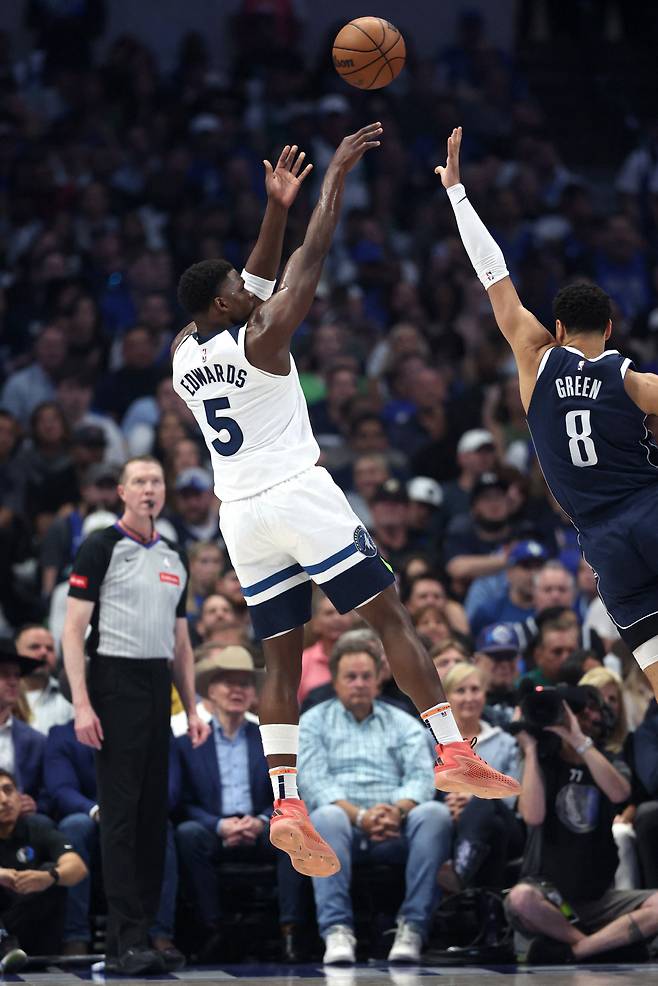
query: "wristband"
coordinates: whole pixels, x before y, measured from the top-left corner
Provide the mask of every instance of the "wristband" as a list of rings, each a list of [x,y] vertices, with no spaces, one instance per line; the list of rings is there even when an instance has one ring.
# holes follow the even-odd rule
[[[591,737],[586,737],[582,744],[574,748],[576,753],[582,756],[585,752],[594,746],[594,743]]]
[[[53,881],[53,885],[57,885],[59,882],[60,876],[59,872],[55,863],[51,863],[43,866],[43,871],[48,873],[52,877]]]
[[[363,820],[367,812],[365,808],[360,808],[357,813],[354,824],[357,829],[361,829],[362,827]]]
[[[261,300],[267,300],[272,294],[276,284],[276,280],[269,280],[250,273],[244,268],[241,274],[246,289],[254,294]]]

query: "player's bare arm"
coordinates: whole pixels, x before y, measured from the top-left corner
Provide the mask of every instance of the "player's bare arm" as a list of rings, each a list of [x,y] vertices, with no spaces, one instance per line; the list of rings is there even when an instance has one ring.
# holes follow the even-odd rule
[[[274,168],[268,159],[263,161],[265,172],[265,185],[267,196],[267,204],[257,241],[245,265],[245,271],[257,278],[273,282],[279,269],[288,211],[294,202],[304,181],[313,168],[312,163],[304,166],[305,152],[299,150],[298,145],[285,145]],[[196,322],[191,322],[178,333],[169,349],[172,360],[174,353],[187,336],[193,334],[197,329]]]
[[[640,409],[650,416],[658,415],[658,375],[646,372],[640,372],[628,369],[624,377],[624,386],[627,394]],[[647,425],[655,434],[656,421],[647,421]]]
[[[313,301],[325,259],[329,251],[339,218],[346,175],[369,149],[380,146],[381,124],[377,122],[362,128],[355,134],[345,137],[337,149],[327,170],[321,189],[319,199],[309,223],[303,244],[294,252],[287,264],[277,292],[254,312],[249,321],[246,345],[247,356],[254,365],[269,372],[286,374],[289,369],[289,350],[291,337],[308,312]]]
[[[188,335],[193,334],[196,330],[196,324],[192,321],[182,329],[175,337],[170,347],[170,358],[173,362],[175,352]]]
[[[287,219],[288,211],[294,202],[304,181],[314,166],[308,163],[304,168],[305,152],[299,150],[297,145],[285,145],[275,167],[268,160],[264,160],[267,204],[258,239],[245,265],[245,269],[248,273],[267,280],[275,280],[279,268]]]
[[[446,165],[435,169],[448,193],[464,245],[477,274],[487,291],[498,326],[512,348],[518,367],[521,398],[527,412],[535,383],[538,368],[545,351],[556,344],[555,339],[530,311],[523,306],[507,271],[502,253],[468,200],[464,186],[460,183],[459,154],[463,128],[454,128],[448,140]]]

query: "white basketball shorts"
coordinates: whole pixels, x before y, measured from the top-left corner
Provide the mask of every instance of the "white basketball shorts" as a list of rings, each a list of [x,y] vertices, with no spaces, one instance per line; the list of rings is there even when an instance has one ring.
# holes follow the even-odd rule
[[[341,613],[349,612],[394,583],[393,571],[381,557],[371,537],[328,472],[322,467],[315,466],[252,497],[221,503],[220,527],[229,555],[248,605],[256,637],[265,639],[303,625],[311,618],[312,581],[319,585]]]

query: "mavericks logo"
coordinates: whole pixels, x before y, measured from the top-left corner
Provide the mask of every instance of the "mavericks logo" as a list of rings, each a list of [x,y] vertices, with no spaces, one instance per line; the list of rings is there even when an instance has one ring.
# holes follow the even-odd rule
[[[353,539],[355,546],[360,553],[368,557],[373,557],[378,554],[378,549],[367,529],[360,524],[354,531]]]

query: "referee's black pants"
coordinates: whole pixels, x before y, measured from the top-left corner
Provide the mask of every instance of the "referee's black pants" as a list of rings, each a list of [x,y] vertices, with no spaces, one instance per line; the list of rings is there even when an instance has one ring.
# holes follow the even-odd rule
[[[108,908],[106,953],[118,957],[130,948],[147,946],[149,928],[157,911],[163,876],[168,810],[168,791],[171,683],[168,661],[164,659],[136,659],[96,655],[90,662],[90,699],[102,726],[104,738],[101,750],[96,752],[96,767],[100,813],[100,835],[104,882]]]

